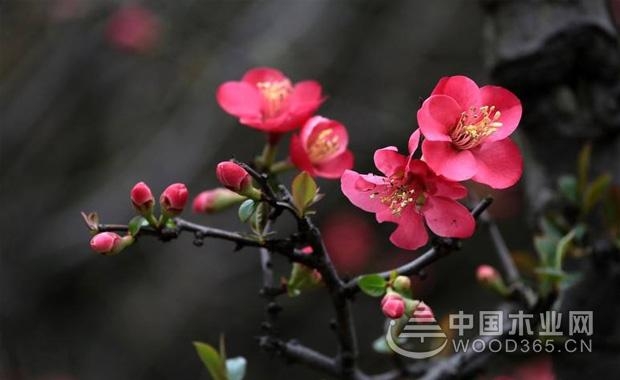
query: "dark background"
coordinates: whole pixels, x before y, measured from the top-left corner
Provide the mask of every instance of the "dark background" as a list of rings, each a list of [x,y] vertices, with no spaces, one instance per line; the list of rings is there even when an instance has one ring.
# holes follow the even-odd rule
[[[157,195],[169,183],[186,182],[192,195],[215,185],[214,164],[231,156],[250,161],[264,143],[263,135],[240,125],[216,106],[214,93],[220,82],[237,79],[252,66],[272,66],[283,70],[292,80],[313,79],[320,81],[329,97],[319,113],[347,125],[358,171],[371,171],[373,150],[391,144],[403,149],[415,126],[415,111],[442,75],[465,74],[482,84],[492,82],[507,85],[524,100],[525,117],[519,139],[526,155],[526,177],[519,187],[505,191],[494,207],[511,248],[531,257],[531,216],[548,198],[548,188],[557,175],[572,168],[577,149],[587,140],[595,140],[596,164],[618,176],[620,95],[617,37],[606,1],[341,1],[316,0],[246,1],[142,1],[161,21],[156,46],[143,54],[121,50],[105,38],[106,22],[122,2],[103,0],[0,1],[1,230],[0,379],[150,379],[209,378],[190,345],[195,339],[215,344],[221,331],[226,334],[229,354],[246,356],[250,379],[317,379],[317,374],[300,367],[282,365],[280,360],[259,352],[254,337],[258,334],[264,303],[257,293],[260,283],[258,253],[250,249],[233,253],[231,244],[210,240],[197,249],[188,235],[167,244],[146,239],[114,258],[95,256],[88,248],[89,236],[78,212],[98,210],[104,222],[126,222],[132,215],[128,192],[136,181],[147,181]],[[437,264],[415,291],[433,307],[439,320],[458,307],[467,311],[493,307],[498,299],[475,284],[474,270],[481,262],[496,263],[487,234],[481,231],[462,251]],[[392,227],[374,224],[372,215],[358,212],[340,194],[337,181],[319,180],[326,197],[317,208],[319,225],[352,219],[369,226],[368,251],[353,261],[362,264],[340,270],[352,274],[381,270],[416,257],[417,253],[398,251],[386,239]],[[330,354],[336,341],[328,328],[332,309],[320,290],[283,302],[281,332]],[[372,353],[370,343],[383,332],[378,300],[362,297],[355,303],[363,369],[373,373],[389,367],[389,360]],[[189,209],[184,216],[220,228],[239,229],[235,211],[215,216],[191,215]],[[618,367],[606,367],[597,374],[612,376]]]

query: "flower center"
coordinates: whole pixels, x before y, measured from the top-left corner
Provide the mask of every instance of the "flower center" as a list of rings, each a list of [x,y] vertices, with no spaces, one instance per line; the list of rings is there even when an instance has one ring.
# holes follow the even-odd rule
[[[289,95],[292,93],[293,89],[291,82],[287,79],[283,79],[279,81],[267,82],[258,82],[256,85],[263,96],[266,102],[265,117],[271,117],[276,116],[280,111]]]
[[[499,120],[501,115],[500,111],[496,110],[494,106],[483,106],[478,108],[472,107],[467,111],[463,112],[457,124],[451,132],[452,143],[459,149],[464,150],[473,148],[477,146],[487,137],[493,133],[503,125]]]
[[[310,139],[308,146],[308,154],[311,162],[315,163],[320,162],[329,157],[338,150],[340,146],[339,142],[339,138],[337,134],[335,134],[332,128],[328,128],[319,132],[314,139]]]
[[[379,199],[380,202],[388,207],[394,216],[399,216],[405,208],[411,204],[415,204],[417,208],[420,207],[425,203],[426,197],[422,189],[414,183],[404,183],[401,178],[390,177],[389,182],[386,178],[387,189],[381,193],[377,192],[370,193],[370,199]]]

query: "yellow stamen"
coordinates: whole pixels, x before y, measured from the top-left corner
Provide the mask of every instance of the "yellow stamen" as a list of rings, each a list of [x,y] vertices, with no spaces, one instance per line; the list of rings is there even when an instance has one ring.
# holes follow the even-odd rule
[[[287,79],[283,79],[283,80],[271,82],[260,82],[256,84],[257,87],[266,100],[267,106],[265,116],[270,117],[276,116],[278,114],[289,95],[292,93],[293,89],[291,82]]]
[[[330,156],[339,149],[339,138],[337,134],[333,133],[334,132],[332,128],[327,128],[319,133],[317,137],[313,140],[309,142],[308,152],[309,156],[311,162],[319,162],[325,158]]]
[[[467,111],[463,112],[457,124],[451,133],[452,143],[459,149],[463,150],[470,149],[479,145],[484,139],[492,134],[498,129],[502,127],[502,122],[498,121],[501,115],[500,111],[496,110],[494,106],[483,106],[477,109],[474,106]]]

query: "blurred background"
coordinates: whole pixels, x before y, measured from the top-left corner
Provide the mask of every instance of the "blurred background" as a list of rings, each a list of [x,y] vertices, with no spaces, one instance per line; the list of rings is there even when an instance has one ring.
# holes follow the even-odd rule
[[[372,153],[379,147],[396,144],[401,150],[415,127],[415,111],[442,75],[464,74],[483,84],[492,82],[512,89],[524,102],[524,119],[517,138],[526,155],[526,174],[519,186],[499,194],[493,209],[510,247],[527,261],[532,258],[532,217],[553,197],[550,189],[558,175],[572,170],[577,152],[585,141],[594,141],[595,166],[620,178],[620,54],[618,48],[619,2],[602,0],[454,1],[389,0],[385,1],[276,0],[272,1],[155,0],[129,2],[105,0],[26,0],[0,2],[1,248],[0,285],[0,380],[143,379],[208,379],[190,343],[195,340],[213,343],[225,332],[229,355],[248,358],[248,379],[317,379],[317,374],[258,351],[256,342],[265,303],[257,294],[261,283],[258,252],[248,248],[236,253],[230,243],[209,240],[195,248],[189,235],[166,244],[146,238],[113,259],[99,256],[88,250],[89,235],[78,212],[98,211],[104,223],[126,223],[133,214],[128,192],[137,181],[146,181],[157,194],[172,182],[186,182],[192,195],[217,185],[214,164],[231,157],[250,161],[261,149],[265,138],[258,132],[239,125],[215,104],[215,90],[221,82],[239,79],[248,68],[268,65],[282,70],[293,80],[316,79],[329,97],[318,113],[346,124],[359,172],[372,171]],[[319,205],[317,217],[340,273],[353,275],[387,269],[415,258],[419,253],[399,251],[389,244],[388,235],[393,226],[375,224],[373,215],[359,212],[340,194],[337,181],[319,180],[326,197]],[[487,233],[481,230],[461,251],[433,267],[425,281],[415,280],[415,293],[433,307],[439,320],[458,308],[469,311],[493,307],[499,300],[475,284],[475,268],[482,263],[497,263]],[[332,310],[321,289],[294,299],[282,299],[281,333],[331,355],[336,341],[328,326]],[[372,352],[371,342],[383,333],[378,300],[362,297],[355,303],[363,369],[375,373],[388,368],[391,361]],[[568,360],[553,358],[559,378],[618,378],[618,344],[606,351]],[[229,230],[240,228],[234,211],[215,216],[192,215],[186,210],[186,218]],[[609,318],[618,321],[618,273],[608,288],[614,302],[604,302]],[[612,322],[607,332],[619,342],[620,328]],[[490,373],[507,373],[511,366],[497,363]],[[286,276],[286,263],[278,262],[279,275]]]

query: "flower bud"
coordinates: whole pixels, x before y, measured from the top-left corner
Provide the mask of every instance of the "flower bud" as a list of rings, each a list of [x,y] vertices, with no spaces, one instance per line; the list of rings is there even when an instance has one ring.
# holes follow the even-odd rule
[[[219,162],[216,168],[216,174],[219,181],[227,188],[242,195],[255,199],[260,198],[260,192],[252,186],[252,178],[246,170],[236,163],[229,161]]]
[[[251,184],[251,177],[244,168],[233,162],[229,161],[219,162],[216,168],[216,174],[219,181],[227,188],[235,192],[239,192],[243,189]]]
[[[397,276],[394,280],[392,284],[393,289],[398,292],[406,292],[410,290],[411,288],[411,281],[409,277],[405,276]]]
[[[90,242],[90,246],[92,250],[103,255],[113,255],[117,254],[121,251],[126,247],[133,243],[133,237],[129,236],[122,237],[116,233],[110,232],[103,232],[97,234],[91,238]]]
[[[487,265],[481,265],[477,268],[476,275],[477,281],[483,284],[489,284],[496,281],[501,278],[500,274],[498,273],[496,269],[491,266]]]
[[[160,204],[163,214],[170,217],[176,216],[182,212],[188,198],[188,191],[185,185],[181,183],[176,183],[167,187],[163,192],[160,197]]]
[[[151,189],[143,182],[138,182],[132,189],[130,195],[131,200],[133,205],[138,212],[143,215],[151,214],[153,208],[154,202],[154,198],[152,194]]]
[[[210,190],[204,191],[194,198],[193,205],[193,211],[197,213],[211,213],[220,211],[246,199],[247,198],[225,188],[217,188]]]
[[[382,311],[387,318],[393,319],[397,319],[401,317],[404,313],[405,309],[405,303],[402,297],[395,293],[389,293],[384,296],[381,302]]]

